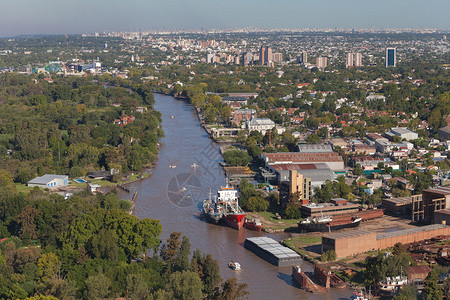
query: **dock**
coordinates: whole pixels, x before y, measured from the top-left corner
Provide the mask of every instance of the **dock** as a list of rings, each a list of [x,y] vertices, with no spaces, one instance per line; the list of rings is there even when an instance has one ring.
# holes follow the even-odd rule
[[[277,266],[289,266],[302,263],[301,256],[291,249],[282,245],[278,242],[270,238],[266,237],[253,237],[245,239],[244,246],[246,249],[251,251],[263,259]]]

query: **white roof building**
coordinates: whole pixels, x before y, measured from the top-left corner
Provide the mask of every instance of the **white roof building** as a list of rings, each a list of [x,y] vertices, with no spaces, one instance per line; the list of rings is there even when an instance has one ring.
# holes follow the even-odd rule
[[[27,186],[32,187],[37,186],[43,188],[54,188],[68,185],[68,175],[62,175],[46,174],[40,177],[37,177],[29,181],[28,180]]]

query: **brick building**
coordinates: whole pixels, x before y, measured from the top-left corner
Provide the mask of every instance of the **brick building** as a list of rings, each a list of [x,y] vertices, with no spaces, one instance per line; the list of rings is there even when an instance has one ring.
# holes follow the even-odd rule
[[[442,235],[450,235],[450,227],[442,224],[432,224],[434,225],[429,225],[391,232],[378,233],[359,230],[347,231],[326,235],[322,237],[322,251],[334,250],[338,259],[374,250],[379,250],[392,247],[397,243],[407,244],[433,238]]]

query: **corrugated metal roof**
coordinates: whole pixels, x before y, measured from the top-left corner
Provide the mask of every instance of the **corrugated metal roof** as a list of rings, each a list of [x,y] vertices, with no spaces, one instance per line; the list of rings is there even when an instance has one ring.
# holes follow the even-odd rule
[[[29,181],[28,184],[46,184],[55,179],[63,179],[68,178],[68,175],[58,175],[50,174],[46,174],[40,177],[37,177]]]
[[[442,187],[431,188],[433,189],[428,189],[424,190],[424,192],[437,193],[435,194],[449,195],[450,193],[450,187],[446,187],[440,186]]]

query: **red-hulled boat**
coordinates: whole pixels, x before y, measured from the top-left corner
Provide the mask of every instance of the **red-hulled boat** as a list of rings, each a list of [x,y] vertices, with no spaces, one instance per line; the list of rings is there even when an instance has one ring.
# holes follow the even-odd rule
[[[244,224],[246,216],[245,212],[239,207],[237,194],[237,190],[231,187],[225,186],[227,187],[223,187],[218,191],[220,204],[222,204],[224,208],[224,212],[223,212],[225,223],[229,226],[238,230],[242,228]]]
[[[259,219],[256,218],[252,220],[247,219],[244,226],[248,229],[250,230],[259,231],[259,232],[262,231],[263,226]]]

